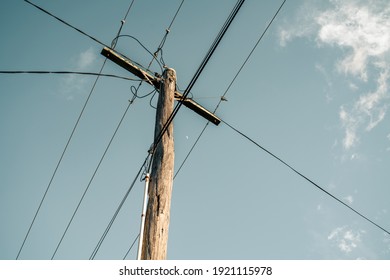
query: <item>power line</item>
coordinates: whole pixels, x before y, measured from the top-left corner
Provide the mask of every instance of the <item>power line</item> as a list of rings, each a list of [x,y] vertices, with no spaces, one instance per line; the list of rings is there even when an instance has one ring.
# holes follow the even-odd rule
[[[216,107],[215,111],[218,109],[223,99],[226,95],[227,93],[230,89],[232,85],[235,81],[238,76],[241,72],[257,47],[274,21],[283,7],[287,0],[284,0],[279,7],[270,21],[264,30],[261,34],[259,38],[243,63],[230,83],[222,96],[222,97]]]
[[[20,248],[17,255],[16,259],[18,259],[24,247],[26,241],[30,233],[34,223],[50,188],[59,167],[61,163],[71,141],[82,116],[93,92],[105,66],[107,59],[106,57],[98,74],[89,94],[85,102],[71,133],[61,155],[48,184],[31,223]],[[74,29],[84,35],[90,38],[100,44],[105,45],[98,40],[89,35],[52,14],[40,7],[27,0],[24,1],[32,5],[47,14],[55,18],[66,25]],[[128,14],[132,5],[132,2],[126,14],[126,18]],[[58,249],[58,245],[56,250],[52,258],[53,258]],[[64,236],[63,235],[60,242],[61,242]]]
[[[130,247],[123,258],[123,260],[125,260],[130,252],[134,246],[140,235],[141,234],[138,234],[132,243]]]
[[[163,68],[159,61],[156,58],[156,53],[152,54],[150,50],[145,47],[136,37],[129,35],[118,35],[118,36],[114,38],[113,42],[119,38],[124,37],[130,38],[134,40],[147,52],[152,56],[152,60],[149,66],[150,68],[151,63],[155,60],[159,65],[162,72],[163,70]],[[122,56],[128,59],[126,56],[118,52]],[[143,67],[140,64],[136,63],[138,65],[141,67]],[[148,72],[148,69],[147,70]]]
[[[108,47],[103,43],[94,37],[90,35],[78,28],[70,24],[46,10],[33,3],[28,0],[23,0],[38,9],[50,16],[54,18],[64,24],[80,33],[85,36],[86,36],[99,44],[103,46]]]
[[[96,255],[108,233],[117,216],[127,197],[131,191],[135,182],[135,180],[126,193],[118,207],[112,218],[106,228],[94,250],[89,259],[94,259]],[[130,101],[132,104],[136,98],[143,98],[151,94],[156,91],[154,90],[150,93],[143,96],[138,96],[138,91],[143,82],[142,80],[137,87],[131,86],[131,90],[133,94],[133,98]],[[166,33],[163,38],[158,48],[148,66],[148,69],[152,63],[155,59],[159,50],[161,51],[167,37],[168,33]],[[176,17],[184,1],[182,1],[173,18],[170,23],[169,28],[171,28]],[[138,235],[127,252],[124,258],[125,259],[133,247],[135,243],[139,236]],[[140,170],[142,170],[142,167],[146,164],[148,157],[142,166]],[[147,168],[151,167],[150,161],[149,163]],[[137,179],[139,176],[139,172],[136,177]],[[151,162],[151,156],[150,159]]]
[[[165,44],[167,37],[170,32],[170,30],[184,2],[184,0],[182,0],[179,6],[168,27],[164,36],[155,53],[154,52],[154,56],[157,57],[158,54],[160,51],[161,55],[160,61],[164,66],[166,65],[164,60],[163,57],[163,53],[162,49]]]
[[[242,136],[248,140],[262,150],[277,160],[290,169],[295,173],[304,179],[324,193],[343,205],[348,208],[355,213],[372,224],[386,233],[390,235],[390,231],[387,230],[378,224],[373,221],[369,218],[341,200],[334,195],[327,191],[322,187],[318,184],[304,175],[295,168],[273,153],[259,144],[254,140],[228,123],[226,121],[222,120],[221,121],[234,131]]]
[[[150,158],[150,154],[149,154],[141,166],[130,186],[126,192],[120,203],[117,208],[109,223],[97,244],[89,259],[92,260],[94,259],[96,255],[113,224],[122,207],[131,191],[133,188],[137,180],[140,176],[143,169],[147,163]]]
[[[218,46],[229,27],[240,9],[245,1],[246,0],[238,0],[235,6],[225,22],[219,33],[215,39],[209,50],[201,63],[186,89],[183,94],[182,100],[186,99],[192,88],[196,82],[210,59]],[[176,106],[161,130],[154,141],[152,150],[155,151],[156,147],[161,140],[164,134],[168,129],[169,126],[172,122],[177,113],[182,106],[182,102],[178,102]]]
[[[118,30],[116,38],[112,41],[111,48],[114,49],[116,45],[121,32],[126,20],[129,13],[133,5],[135,0],[132,0],[132,1],[129,6],[124,18],[124,19],[121,20],[121,24],[119,30]]]
[[[84,75],[95,76],[108,77],[122,79],[132,81],[140,81],[140,79],[138,79],[126,77],[110,74],[97,73],[91,72],[70,71],[51,71],[31,70],[10,70],[8,71],[0,70],[0,74],[63,74],[68,75],[66,74],[73,75]]]
[[[266,27],[261,34],[259,38],[244,61],[237,72],[225,91],[223,95],[221,97],[214,111],[212,112],[215,114],[223,100],[227,100],[225,98],[226,95],[246,64],[247,63],[257,47],[272,24],[283,7],[286,1],[287,0],[284,0],[279,7]],[[210,122],[207,122],[197,139],[192,146],[190,150],[178,169],[174,177],[175,179],[178,174],[182,168],[192,152],[199,141],[201,137],[204,133],[209,123]]]
[[[92,176],[88,183],[88,184],[83,193],[73,213],[71,218],[68,223],[66,228],[53,254],[51,259],[54,259],[55,256],[73,220],[78,211],[79,208],[95,177],[113,141],[129,109],[133,102],[129,102],[124,113],[123,114],[105,150],[103,154],[100,159],[98,164],[94,171]]]
[[[89,101],[93,92],[98,81],[100,76],[98,75],[96,78],[94,83],[87,98],[79,115],[70,135],[59,159],[57,163],[53,173],[47,186],[43,196],[36,211],[32,221],[27,232],[20,248],[17,255],[16,259],[18,259],[23,248],[32,228],[35,221],[44,201],[49,190],[60,165],[66,152],[71,141],[82,116]],[[107,60],[108,59],[105,59],[99,73],[101,73],[104,67]]]

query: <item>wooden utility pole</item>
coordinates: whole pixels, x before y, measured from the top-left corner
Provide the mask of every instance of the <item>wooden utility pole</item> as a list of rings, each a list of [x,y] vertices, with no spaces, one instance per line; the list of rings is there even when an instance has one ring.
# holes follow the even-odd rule
[[[141,224],[141,233],[139,253],[140,259],[147,260],[161,260],[166,258],[170,215],[170,210],[173,178],[174,172],[174,154],[173,123],[171,122],[161,139],[153,148],[153,155],[152,168],[149,185],[146,218],[142,215],[141,219],[145,219],[145,224]],[[216,125],[220,123],[220,119],[191,99],[183,98],[182,94],[176,90],[176,74],[175,70],[168,68],[165,70],[162,77],[156,76],[138,66],[129,59],[109,48],[105,47],[101,53],[106,57],[156,88],[160,92],[159,96],[156,115],[155,135],[156,140],[172,113],[175,99]],[[149,175],[147,174],[147,183],[149,183]]]
[[[174,170],[174,152],[173,123],[171,123],[159,142],[154,149],[150,184],[148,197],[149,196],[145,222],[141,259],[148,260],[161,260],[166,258],[170,215],[171,198]],[[176,85],[176,72],[172,69],[166,69],[164,72],[157,107],[154,137],[156,140],[164,126],[167,122],[173,111],[174,103],[174,96]]]

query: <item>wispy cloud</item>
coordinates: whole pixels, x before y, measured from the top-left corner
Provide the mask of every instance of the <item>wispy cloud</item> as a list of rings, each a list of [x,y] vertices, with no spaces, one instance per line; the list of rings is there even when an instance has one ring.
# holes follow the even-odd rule
[[[77,68],[80,70],[84,70],[88,69],[89,65],[90,67],[96,59],[96,52],[91,46],[90,48],[83,52],[82,52],[78,55],[77,62]]]
[[[363,132],[368,132],[375,128],[385,118],[389,105],[389,84],[390,74],[389,70],[390,64],[390,5],[389,1],[329,0],[330,6],[324,10],[315,9],[311,12],[307,9],[308,4],[304,5],[299,14],[303,18],[298,22],[280,30],[280,43],[283,47],[291,40],[298,37],[313,37],[319,47],[330,46],[343,50],[343,56],[335,63],[338,73],[355,78],[363,82],[372,82],[376,84],[375,89],[368,92],[361,92],[355,83],[349,83],[351,89],[360,94],[352,103],[341,105],[339,113],[340,120],[344,130],[343,147],[348,150],[357,145]]]
[[[354,199],[352,195],[347,195],[349,196],[344,197],[344,201],[345,200],[351,205],[354,201]]]
[[[350,253],[361,245],[362,241],[362,236],[365,232],[362,230],[355,231],[351,229],[346,226],[341,226],[343,227],[338,227],[331,231],[331,232],[328,236],[328,240],[334,242],[338,248],[341,252],[346,254]]]
[[[387,137],[390,141],[390,132],[387,136]],[[390,145],[386,150],[390,152]]]
[[[85,77],[82,77],[78,75],[67,75],[63,80],[61,86],[61,93],[65,96],[67,100],[73,100],[76,94],[81,92],[84,88],[86,81]],[[71,62],[72,66],[71,68],[75,69],[77,71],[86,71],[91,70],[95,63],[97,59],[96,50],[91,47],[84,51],[83,51],[74,57]]]
[[[357,144],[359,139],[358,134],[360,130],[370,131],[374,128],[385,118],[389,105],[388,81],[390,77],[388,69],[384,69],[380,74],[377,80],[377,90],[363,94],[354,103],[354,104],[347,109],[343,105],[340,109],[340,119],[345,130],[345,136],[343,142],[344,148],[349,149]]]

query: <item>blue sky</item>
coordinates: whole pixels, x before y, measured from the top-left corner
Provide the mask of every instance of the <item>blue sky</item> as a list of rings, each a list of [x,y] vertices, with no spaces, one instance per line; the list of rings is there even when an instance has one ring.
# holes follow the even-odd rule
[[[390,171],[389,81],[390,75],[390,4],[386,1],[351,0],[311,1],[300,0],[287,2],[226,95],[228,102],[222,102],[217,115],[277,155],[327,190],[386,229],[390,230]],[[168,254],[168,259],[390,259],[390,236],[366,221],[310,184],[222,123],[219,127],[209,125],[196,147],[174,181]],[[17,254],[71,132],[94,82],[95,77],[70,75],[0,75],[0,259],[14,259]],[[20,255],[20,259],[50,259],[132,95],[130,88],[135,82],[103,77],[98,81]],[[129,110],[92,182],[78,211],[56,254],[55,259],[88,259],[146,156],[153,137],[155,109],[149,106],[150,97],[136,100]],[[0,47],[0,70],[62,70],[98,72],[103,64],[100,45],[22,1],[5,1],[0,13],[2,43]],[[212,58],[192,90],[193,98],[209,110],[214,108],[282,1],[248,1],[244,4]],[[180,89],[185,89],[236,1],[193,1],[185,0],[162,49],[165,63],[176,70]],[[110,46],[131,1],[50,1],[35,0],[37,4]],[[150,51],[155,52],[181,1],[135,1],[122,30],[122,34],[136,36]],[[102,259],[122,259],[138,233],[144,183],[138,180],[95,258]],[[177,171],[207,121],[184,106],[175,119],[175,166]],[[121,38],[115,48],[146,67],[151,56],[130,38]],[[102,72],[131,77],[129,73],[108,60]],[[146,94],[153,89],[148,85],[142,85],[139,94]],[[151,71],[162,72],[157,64],[152,64]],[[135,247],[126,258],[135,259]]]

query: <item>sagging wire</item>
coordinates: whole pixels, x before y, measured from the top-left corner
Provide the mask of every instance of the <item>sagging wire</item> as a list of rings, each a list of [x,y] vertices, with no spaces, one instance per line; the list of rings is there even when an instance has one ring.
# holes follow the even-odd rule
[[[138,88],[133,85],[130,88],[130,90],[134,97],[139,98],[137,99],[142,99],[147,97],[151,95],[157,91],[158,90],[154,89],[150,92],[146,94],[141,96],[139,95],[138,94],[139,86]]]
[[[155,90],[151,98],[150,99],[149,104],[151,108],[152,106],[152,108],[157,110],[157,107],[152,104],[154,103],[152,103],[154,98],[155,98],[157,91],[158,90]]]
[[[153,58],[151,63],[155,60],[158,64],[160,68],[161,72],[163,72],[163,67],[159,60],[156,58],[155,54],[152,53],[140,40],[135,37],[131,35],[119,35],[115,37],[112,42],[112,46],[119,38],[124,37],[129,38],[135,40],[146,52],[152,56],[152,58]],[[148,69],[150,67],[149,65]],[[123,56],[125,57],[124,54]]]

